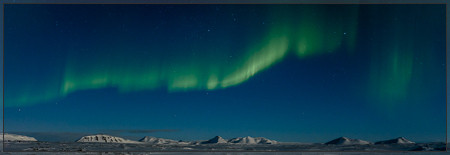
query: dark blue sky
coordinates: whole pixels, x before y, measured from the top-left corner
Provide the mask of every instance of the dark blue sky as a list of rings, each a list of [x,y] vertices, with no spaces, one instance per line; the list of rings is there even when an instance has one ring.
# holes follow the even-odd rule
[[[167,130],[171,132],[123,133],[117,135],[128,137],[152,136],[186,140],[207,139],[217,135],[229,138],[244,136],[261,136],[280,141],[322,142],[341,136],[363,139],[374,141],[403,136],[415,141],[445,141],[445,5],[5,5],[5,132],[40,132],[107,133],[113,130]]]

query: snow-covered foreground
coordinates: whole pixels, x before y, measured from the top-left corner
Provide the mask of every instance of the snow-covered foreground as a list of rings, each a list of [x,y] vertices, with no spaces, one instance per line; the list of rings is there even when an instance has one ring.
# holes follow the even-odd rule
[[[75,142],[42,142],[30,137],[12,134],[5,134],[5,140],[3,151],[10,152],[33,152],[33,154],[37,152],[58,152],[65,153],[69,152],[77,154],[88,154],[94,152],[115,152],[121,154],[124,152],[140,152],[137,154],[149,154],[149,152],[165,154],[166,153],[181,152],[185,154],[188,152],[196,152],[195,154],[207,152],[227,152],[246,152],[246,154],[254,152],[263,153],[262,151],[271,152],[303,152],[320,152],[329,154],[335,151],[349,151],[351,152],[360,151],[433,151],[440,152],[445,151],[446,143],[415,143],[403,137],[396,138],[377,142],[372,142],[344,137],[340,137],[325,143],[306,144],[304,143],[287,143],[279,142],[262,137],[240,137],[227,140],[219,136],[213,138],[208,140],[192,141],[179,141],[168,139],[152,137],[146,136],[138,141],[129,140],[118,137],[102,134],[84,136],[80,138]],[[375,154],[380,152],[369,152]],[[382,152],[384,154],[389,152]]]
[[[243,155],[274,155],[272,154],[281,155],[338,155],[411,155],[448,155],[448,152],[432,152],[434,153],[426,152],[275,152],[277,153],[271,152],[33,152],[32,155],[100,155],[98,154],[105,155],[179,155],[177,154],[186,155]],[[2,152],[2,154],[9,155],[30,155],[30,152]]]
[[[220,144],[222,143],[214,144],[160,144],[138,143],[140,144],[132,143],[88,143],[70,142],[66,143],[44,142],[5,142],[4,151],[28,151],[32,152],[39,151],[115,151],[134,151],[132,152],[141,151],[243,151],[247,152],[258,151],[319,151],[317,152],[326,151],[445,151],[445,143],[428,143],[406,144],[379,144],[357,145],[338,145],[316,144],[285,143],[271,144]]]
[[[100,155],[98,154],[105,155],[179,155],[177,154],[186,155],[243,155],[275,155],[273,154],[280,155],[411,155],[448,155],[448,152],[432,152],[434,153],[426,152],[275,152],[277,153],[271,152],[33,152],[32,155]],[[9,155],[30,155],[30,152],[2,152],[2,154]]]

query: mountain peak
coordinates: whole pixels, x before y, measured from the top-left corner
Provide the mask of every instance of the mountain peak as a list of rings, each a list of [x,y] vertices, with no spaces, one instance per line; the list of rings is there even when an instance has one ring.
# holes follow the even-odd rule
[[[227,141],[220,136],[215,136],[215,137],[203,143],[213,144],[218,143],[227,143]]]
[[[179,142],[174,140],[169,139],[159,138],[148,136],[146,136],[139,140],[141,142],[156,144],[173,144]]]
[[[345,137],[341,137],[337,138],[326,143],[325,144],[343,145],[362,145],[371,144],[371,142],[366,141],[358,139],[353,139]]]
[[[399,137],[397,138],[388,140],[376,142],[375,144],[413,144],[416,143],[409,140],[404,137]]]
[[[350,138],[344,137],[339,137],[338,139],[350,140]]]
[[[268,138],[261,137],[257,137],[255,138],[248,136],[244,137],[242,137],[234,138],[229,140],[228,143],[245,144],[274,144],[278,143],[277,141],[266,139]]]

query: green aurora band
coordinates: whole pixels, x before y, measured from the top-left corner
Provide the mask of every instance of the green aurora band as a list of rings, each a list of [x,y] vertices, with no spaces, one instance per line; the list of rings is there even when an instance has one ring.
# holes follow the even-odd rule
[[[171,92],[193,90],[210,90],[226,88],[237,85],[247,80],[256,74],[283,60],[289,52],[293,52],[302,58],[328,51],[333,51],[341,45],[344,41],[342,34],[346,32],[351,35],[347,45],[353,45],[356,33],[357,7],[353,7],[351,12],[336,14],[335,17],[329,17],[331,13],[326,11],[323,7],[312,7],[306,7],[299,16],[279,20],[278,24],[268,30],[267,35],[260,42],[255,45],[251,45],[246,51],[243,51],[239,59],[230,63],[217,63],[223,61],[224,57],[212,56],[208,56],[206,51],[203,56],[169,57],[156,57],[140,55],[129,55],[136,53],[118,52],[113,52],[114,56],[108,57],[100,55],[91,57],[87,61],[85,55],[79,56],[69,55],[63,79],[63,83],[59,95],[63,96],[75,91],[89,89],[95,89],[107,87],[117,87],[121,92],[125,92],[152,89],[164,86]],[[287,11],[277,10],[278,14],[273,17],[288,17],[291,12],[288,8]],[[328,22],[339,22],[346,23],[339,26],[326,26]],[[80,66],[78,62],[88,62],[93,67]],[[344,17],[353,21],[351,22],[343,22]],[[330,32],[335,32],[337,35],[329,37]],[[325,21],[330,18],[342,21]],[[316,16],[310,16],[312,12]],[[209,58],[206,62],[204,57]],[[167,60],[163,62],[160,60]]]
[[[443,64],[435,64],[442,61],[437,56],[432,53],[439,52],[437,44],[433,43],[434,38],[430,38],[430,34],[440,34],[437,30],[443,28],[444,24],[439,21],[428,18],[430,15],[424,14],[419,11],[395,9],[396,8],[385,8],[383,11],[390,13],[391,18],[374,17],[373,21],[383,21],[370,25],[372,29],[381,29],[384,31],[378,31],[376,35],[371,36],[375,41],[371,42],[368,47],[370,55],[370,60],[368,84],[368,92],[372,100],[375,100],[377,104],[385,106],[379,106],[384,110],[390,110],[410,104],[403,101],[407,98],[411,98],[413,94],[417,93],[425,95],[427,91],[436,91],[432,89],[424,90],[429,87],[429,83],[423,82],[435,78],[441,78],[428,75],[426,73],[440,72],[443,78],[445,75],[442,69],[440,70]],[[420,8],[420,6],[415,6],[425,12],[432,12],[430,8]],[[418,24],[419,21],[427,24]],[[443,92],[433,92],[437,94]],[[425,36],[420,38],[417,36]],[[445,38],[440,39],[445,40]]]
[[[174,48],[167,47],[167,50],[156,51],[149,47],[141,49],[128,47],[114,44],[98,45],[98,51],[111,51],[106,55],[102,52],[87,52],[67,51],[67,57],[60,69],[56,69],[51,79],[24,79],[22,84],[29,86],[6,90],[11,93],[5,106],[9,107],[31,105],[61,98],[77,91],[112,87],[116,88],[122,93],[156,89],[165,87],[170,92],[179,92],[197,90],[215,90],[236,86],[248,80],[256,74],[267,69],[281,61],[289,55],[296,55],[299,60],[336,51],[340,48],[344,48],[351,53],[356,46],[358,21],[358,6],[349,6],[336,8],[313,5],[304,5],[301,10],[287,7],[278,7],[269,11],[267,16],[274,24],[267,27],[265,31],[260,33],[262,37],[254,43],[246,45],[246,50],[240,51],[231,60],[226,50],[232,49],[211,49],[190,44],[181,44]],[[388,98],[405,97],[412,74],[412,53],[407,51],[413,47],[408,40],[399,45],[393,41],[391,46],[379,45],[388,49],[373,48],[389,54],[381,56],[376,51],[370,70],[370,80],[373,95]],[[181,51],[185,49],[194,49],[200,52],[194,56],[191,52],[181,52],[171,55],[175,50]],[[403,34],[400,29],[390,32],[399,36]],[[38,87],[43,91],[35,92],[33,87]],[[231,39],[228,43],[234,43]],[[216,45],[225,47],[228,45]],[[166,54],[154,54],[162,52]],[[148,52],[138,52],[143,50]]]

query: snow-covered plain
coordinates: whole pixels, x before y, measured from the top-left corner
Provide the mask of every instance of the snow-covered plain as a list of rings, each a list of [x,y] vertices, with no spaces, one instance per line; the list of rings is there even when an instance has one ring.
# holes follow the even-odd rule
[[[101,152],[157,152],[167,153],[180,151],[183,152],[222,152],[226,151],[239,152],[259,152],[263,151],[270,152],[322,152],[326,151],[327,153],[337,151],[363,151],[361,152],[373,151],[372,153],[391,151],[434,151],[438,152],[447,150],[444,142],[426,143],[415,143],[403,137],[382,141],[374,143],[362,140],[343,137],[338,138],[325,143],[285,143],[276,141],[261,137],[254,138],[249,136],[234,138],[227,140],[219,136],[217,136],[209,140],[187,142],[153,137],[145,137],[138,141],[134,141],[108,135],[100,134],[81,137],[78,141],[72,142],[42,142],[30,137],[18,135],[11,135],[17,139],[21,139],[17,141],[5,141],[3,150],[7,152],[9,151],[30,152],[80,152],[78,153]]]
[[[448,152],[431,152],[433,153],[427,152],[113,152],[110,151],[106,152],[31,152],[33,153],[27,152],[2,152],[2,154],[9,155],[55,155],[105,155],[171,155],[173,154],[192,155],[239,155],[243,154],[248,155],[274,155],[272,154],[281,155],[338,155],[411,155],[448,155]]]
[[[5,142],[4,151],[32,151],[30,152],[38,151],[134,151],[132,152],[141,151],[251,151],[319,151],[317,152],[326,151],[445,151],[445,143],[427,143],[405,144],[382,144],[378,145],[374,144],[362,145],[329,145],[320,143],[314,144],[287,143],[269,144],[164,144],[142,143],[137,144],[135,143],[89,143],[69,142],[65,143],[51,142]]]

